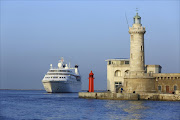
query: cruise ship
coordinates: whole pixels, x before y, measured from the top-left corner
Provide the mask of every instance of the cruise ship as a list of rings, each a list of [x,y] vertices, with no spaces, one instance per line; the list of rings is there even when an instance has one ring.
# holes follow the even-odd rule
[[[46,92],[51,93],[66,93],[77,92],[81,91],[81,77],[78,69],[78,65],[74,65],[76,66],[73,68],[70,67],[70,63],[69,66],[66,64],[64,64],[64,60],[62,57],[60,61],[59,59],[58,67],[53,69],[52,64],[50,64],[50,68],[46,75],[44,77],[42,81],[44,87],[46,91]]]

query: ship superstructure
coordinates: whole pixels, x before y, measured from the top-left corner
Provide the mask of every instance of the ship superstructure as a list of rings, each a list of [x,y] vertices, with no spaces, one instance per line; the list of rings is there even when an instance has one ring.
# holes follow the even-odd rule
[[[53,68],[51,63],[50,65],[50,68],[46,75],[44,77],[42,81],[44,87],[47,92],[50,93],[73,92],[77,92],[81,91],[81,77],[78,69],[78,65],[74,65],[76,66],[73,68],[70,67],[70,63],[68,67],[68,65],[64,63],[64,59],[62,57],[58,64],[58,68]]]

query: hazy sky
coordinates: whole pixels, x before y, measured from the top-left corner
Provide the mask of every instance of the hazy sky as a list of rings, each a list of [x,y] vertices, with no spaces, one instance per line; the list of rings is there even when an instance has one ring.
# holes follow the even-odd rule
[[[25,89],[44,89],[41,81],[46,73],[49,69],[49,65],[52,63],[54,67],[57,66],[58,60],[63,56],[65,60],[71,61],[71,65],[79,64],[79,69],[82,76],[82,89],[88,89],[88,75],[91,70],[95,73],[95,89],[106,89],[106,75],[107,69],[105,60],[113,58],[129,58],[130,46],[130,37],[128,31],[128,27],[125,16],[126,13],[129,25],[132,26],[134,17],[136,13],[136,8],[139,8],[139,14],[142,19],[142,25],[146,27],[145,42],[145,60],[146,64],[160,64],[162,67],[162,72],[169,73],[180,73],[180,4],[179,0],[175,1],[168,0],[156,1],[125,1],[97,0],[99,1],[81,0],[77,1],[65,0],[60,1],[56,0],[23,0],[17,1],[5,0],[1,0],[0,28],[0,38],[1,42],[0,51],[0,88]]]

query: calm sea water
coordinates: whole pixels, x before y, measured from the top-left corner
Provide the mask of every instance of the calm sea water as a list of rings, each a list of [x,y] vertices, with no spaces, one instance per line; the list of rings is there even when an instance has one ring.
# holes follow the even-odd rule
[[[116,119],[121,120],[138,119],[149,120],[153,119],[158,120],[180,120],[180,102],[162,101],[128,101],[108,100],[86,99],[82,99],[78,98],[78,93],[69,93],[49,94],[44,91],[32,91],[10,90],[0,90],[0,120],[11,120],[32,119],[55,120],[72,119],[95,120],[99,119],[100,120],[112,120]]]

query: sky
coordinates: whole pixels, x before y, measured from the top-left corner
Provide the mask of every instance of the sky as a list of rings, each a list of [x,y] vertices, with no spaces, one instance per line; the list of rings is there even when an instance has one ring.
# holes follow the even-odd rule
[[[105,60],[116,58],[129,58],[130,48],[130,36],[128,32],[128,25],[132,26],[134,17],[136,13],[136,8],[138,8],[138,12],[141,17],[142,26],[146,27],[145,42],[145,64],[157,64],[162,66],[162,73],[180,73],[180,2],[177,0],[141,1],[95,0],[37,0],[39,1],[31,0],[1,0],[0,3],[0,89],[43,89],[42,80],[44,76],[50,68],[49,65],[53,63],[53,67],[57,67],[58,62],[62,56],[65,61],[71,62],[72,67],[73,66],[78,63],[82,79],[82,90],[88,90],[88,75],[92,69],[95,78],[94,82],[96,90],[106,90],[107,82],[107,64]],[[127,17],[127,22],[126,20],[125,13]]]

